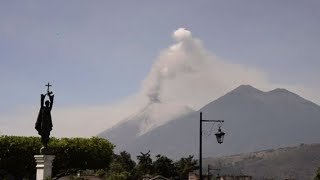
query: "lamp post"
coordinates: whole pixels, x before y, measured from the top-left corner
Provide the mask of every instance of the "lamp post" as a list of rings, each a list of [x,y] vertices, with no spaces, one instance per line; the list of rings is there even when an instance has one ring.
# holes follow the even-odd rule
[[[202,112],[200,112],[200,134],[199,139],[200,137],[199,142],[199,172],[200,180],[203,180],[202,171],[202,123],[205,122],[222,123],[225,121],[223,120],[204,120],[202,117]],[[217,137],[217,141],[219,144],[223,143],[223,140],[225,133],[221,130],[220,125],[217,133],[215,133],[216,139]]]

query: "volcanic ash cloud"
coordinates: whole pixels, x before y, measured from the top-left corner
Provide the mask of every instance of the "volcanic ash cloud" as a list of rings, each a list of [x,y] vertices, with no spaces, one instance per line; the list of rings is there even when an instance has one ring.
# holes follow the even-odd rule
[[[200,40],[193,37],[192,33],[184,28],[180,28],[173,32],[172,37],[175,43],[160,53],[152,67],[142,86],[142,93],[149,98],[149,102],[163,102],[180,104],[189,106],[196,109],[215,99],[224,93],[242,84],[251,84],[258,87],[266,87],[266,75],[261,71],[255,68],[242,66],[243,65],[232,64],[222,60],[213,54],[207,51]]]

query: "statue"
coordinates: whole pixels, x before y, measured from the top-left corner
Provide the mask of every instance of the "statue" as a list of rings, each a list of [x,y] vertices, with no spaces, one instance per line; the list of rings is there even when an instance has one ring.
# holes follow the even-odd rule
[[[54,97],[53,93],[49,91],[49,87],[51,86],[53,86],[48,83],[46,86],[47,86],[47,93],[45,94],[41,94],[41,105],[37,120],[35,125],[35,129],[39,132],[38,133],[41,137],[41,141],[43,146],[40,151],[41,154],[48,154],[49,152],[48,148],[47,147],[49,140],[50,132],[52,129],[52,122],[51,113],[53,102]],[[49,100],[47,100],[44,102],[46,96],[48,96]]]

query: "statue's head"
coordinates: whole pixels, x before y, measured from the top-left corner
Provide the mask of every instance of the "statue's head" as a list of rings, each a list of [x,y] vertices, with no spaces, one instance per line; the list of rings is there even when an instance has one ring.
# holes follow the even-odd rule
[[[47,99],[45,102],[45,107],[49,107],[50,103],[49,99],[48,101]]]

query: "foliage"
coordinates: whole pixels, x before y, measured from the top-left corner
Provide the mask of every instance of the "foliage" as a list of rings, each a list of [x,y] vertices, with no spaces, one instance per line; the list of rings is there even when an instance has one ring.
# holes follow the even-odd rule
[[[139,179],[139,175],[137,174],[136,163],[131,159],[131,155],[127,152],[125,151],[121,151],[119,155],[114,154],[114,159],[113,163],[120,165],[122,167],[122,171],[120,172],[118,172],[118,179],[123,178],[124,178],[127,180],[132,180]],[[111,174],[113,173],[108,173]]]
[[[197,165],[197,161],[193,159],[193,156],[189,156],[186,158],[182,158],[178,161],[175,164],[178,173],[179,179],[188,179],[188,175],[190,171],[191,172],[195,170]]]
[[[320,180],[320,166],[317,171],[317,173],[314,179],[315,180]]]
[[[178,174],[177,173],[176,169],[172,160],[165,156],[159,154],[159,155],[156,156],[156,160],[153,163],[154,174],[159,175],[166,177],[174,177]]]
[[[63,138],[59,140],[54,139],[49,145],[50,148],[52,148],[56,157],[53,163],[53,174],[57,174],[62,173],[69,169],[81,170],[90,169],[101,169],[108,168],[111,161],[114,146],[110,143],[104,139],[93,137],[89,139],[81,138]]]
[[[106,178],[108,180],[127,180],[129,177],[129,173],[125,171],[120,173],[109,174],[111,175]]]
[[[130,173],[124,169],[124,166],[119,162],[115,161],[111,163],[109,172],[106,179],[109,180],[125,180],[129,179]]]
[[[143,173],[142,175],[149,174],[153,174],[153,169],[152,160],[150,156],[150,151],[146,152],[148,153],[144,153],[140,152],[140,155],[137,156],[138,161],[138,165],[137,166],[138,172]]]
[[[114,145],[113,145],[105,139],[93,137],[88,139],[84,138],[64,138],[60,139],[52,138],[49,143],[49,148],[52,149],[54,155],[56,156],[53,162],[53,176],[66,175],[75,172],[78,170],[91,169],[101,169],[108,168],[110,164],[112,156]],[[35,173],[35,167],[36,165],[34,155],[39,153],[41,146],[40,138],[36,137],[1,136],[0,137],[0,171],[5,171],[15,176],[16,179],[28,178],[33,180]]]
[[[131,155],[125,151],[121,151],[119,155],[118,154],[114,154],[112,158],[112,161],[109,169],[103,169],[96,171],[96,173],[95,174],[100,177],[104,178],[108,180],[135,180],[140,178],[136,176],[136,163],[131,159]]]
[[[129,172],[133,169],[135,168],[136,164],[131,158],[131,156],[128,152],[124,151],[123,151],[118,155],[114,154],[114,161],[115,161],[122,165],[123,169],[128,172]]]
[[[9,174],[13,175],[17,179],[22,179],[23,177],[32,178],[33,174],[35,174],[35,170],[36,162],[35,164],[34,154],[38,154],[41,146],[40,138],[30,137],[3,136],[0,136],[0,170],[5,171]]]
[[[150,156],[150,151],[146,153],[141,153],[137,156],[138,162],[139,160],[137,167],[136,165],[137,173],[140,177],[147,174],[152,175],[154,176],[159,175],[169,178],[183,180],[187,180],[189,172],[191,172],[196,169],[196,164],[197,164],[196,160],[193,159],[193,156],[189,156],[186,158],[182,158],[178,161],[175,162],[166,156],[159,154],[155,157],[157,158],[153,162]]]
[[[108,180],[132,180],[141,179],[143,175],[149,174],[154,176],[159,175],[169,178],[182,179],[180,180],[188,179],[188,173],[194,170],[196,166],[196,162],[191,155],[186,158],[182,158],[178,161],[174,162],[169,158],[160,154],[155,157],[155,161],[151,159],[150,151],[146,153],[141,153],[137,157],[138,161],[137,165],[131,158],[131,155],[127,152],[123,151],[118,154],[113,154],[114,145],[113,145],[104,139],[94,137],[89,139],[83,138],[61,138],[63,139],[52,138],[49,143],[49,148],[54,152],[52,153],[56,156],[53,162],[53,175],[55,178],[71,174],[75,174],[77,171],[89,169],[96,170],[96,176],[103,177]],[[9,175],[14,175],[15,180],[24,178],[31,179],[35,179],[35,167],[36,165],[34,155],[39,153],[41,146],[42,147],[40,138],[34,137],[0,136],[0,179],[3,179]]]
[[[100,169],[95,172],[95,176],[102,178],[107,175],[107,174],[106,170],[102,169]]]

